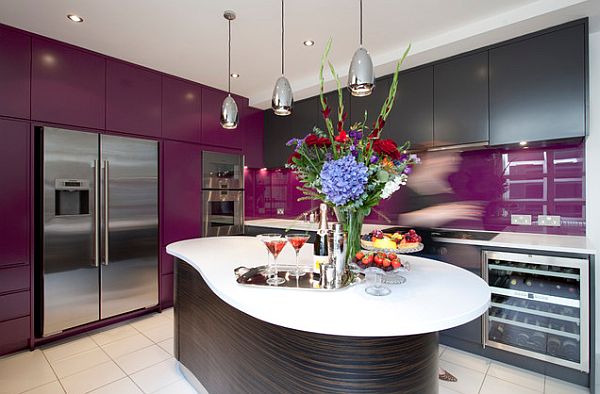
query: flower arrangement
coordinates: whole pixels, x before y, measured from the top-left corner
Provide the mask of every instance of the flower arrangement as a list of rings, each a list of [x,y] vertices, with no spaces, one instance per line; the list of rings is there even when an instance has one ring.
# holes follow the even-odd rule
[[[387,97],[378,116],[371,129],[367,126],[367,113],[365,112],[363,121],[351,125],[347,130],[344,125],[347,115],[344,109],[341,83],[328,57],[331,46],[331,38],[325,48],[320,67],[320,99],[326,131],[314,126],[313,132],[300,139],[294,137],[286,145],[294,147],[294,152],[290,157],[286,166],[294,171],[302,185],[299,189],[306,195],[301,199],[310,199],[321,200],[334,209],[339,222],[343,223],[348,234],[349,256],[353,256],[360,248],[360,233],[363,220],[380,201],[389,197],[402,186],[406,184],[411,168],[418,160],[417,155],[410,155],[405,152],[410,146],[409,141],[399,147],[392,139],[381,139],[382,131],[395,99],[399,69],[410,49],[409,45],[397,65]],[[337,124],[335,128],[331,116],[331,108],[324,98],[324,82],[323,73],[326,62],[337,84],[338,99]]]

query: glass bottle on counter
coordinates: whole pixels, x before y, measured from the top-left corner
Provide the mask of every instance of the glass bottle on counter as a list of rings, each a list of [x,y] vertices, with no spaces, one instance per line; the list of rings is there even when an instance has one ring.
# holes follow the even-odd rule
[[[321,203],[319,208],[320,212],[320,216],[319,225],[316,236],[314,244],[313,263],[313,273],[320,273],[320,264],[328,264],[328,241],[327,237],[328,233],[327,208],[327,204]]]

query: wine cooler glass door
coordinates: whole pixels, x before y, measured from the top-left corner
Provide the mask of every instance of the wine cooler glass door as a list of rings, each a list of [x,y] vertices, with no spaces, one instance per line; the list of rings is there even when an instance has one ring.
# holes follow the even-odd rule
[[[527,255],[485,251],[484,255],[485,271],[492,295],[491,304],[485,319],[484,332],[486,346],[494,347],[584,371],[589,371],[589,323],[588,260],[582,259]]]

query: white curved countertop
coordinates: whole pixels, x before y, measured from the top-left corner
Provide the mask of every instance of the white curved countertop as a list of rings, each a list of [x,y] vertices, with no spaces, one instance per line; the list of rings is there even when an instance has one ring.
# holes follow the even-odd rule
[[[180,241],[167,246],[168,253],[187,262],[197,269],[213,292],[225,302],[239,310],[255,318],[284,327],[322,334],[371,337],[412,335],[434,332],[458,326],[477,318],[487,310],[490,300],[489,286],[479,277],[463,269],[433,260],[414,256],[405,256],[412,266],[410,272],[403,274],[408,279],[403,285],[387,285],[393,292],[385,297],[370,296],[364,290],[364,283],[335,291],[326,291],[268,287],[253,287],[237,284],[233,270],[240,266],[253,267],[265,264],[267,253],[265,246],[253,237],[221,237],[216,238],[203,238]],[[294,265],[294,251],[287,244],[278,259],[280,265]],[[312,245],[308,244],[300,251],[300,261],[305,265],[312,264]]]

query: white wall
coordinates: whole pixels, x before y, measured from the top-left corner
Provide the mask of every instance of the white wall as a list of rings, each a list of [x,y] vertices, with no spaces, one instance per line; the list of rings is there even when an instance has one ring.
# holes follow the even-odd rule
[[[590,94],[590,124],[589,135],[586,141],[586,229],[587,235],[597,249],[600,247],[600,126],[600,31],[589,35],[589,62],[590,78],[589,82]],[[596,300],[596,329],[600,329],[600,302],[599,298],[600,288],[600,269],[597,269],[595,278]],[[600,367],[600,341],[597,337],[595,353],[596,365]],[[596,369],[596,392],[600,392],[600,374]],[[600,264],[600,258],[596,258],[596,264]]]

